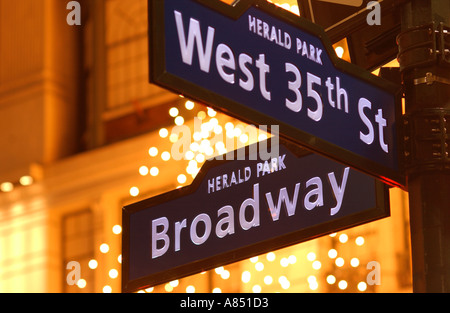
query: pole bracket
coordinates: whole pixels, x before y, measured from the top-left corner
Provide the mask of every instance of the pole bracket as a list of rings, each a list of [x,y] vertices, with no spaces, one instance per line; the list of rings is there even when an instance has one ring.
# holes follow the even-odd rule
[[[425,77],[417,78],[413,80],[414,85],[425,84],[430,85],[434,83],[435,82],[437,82],[450,85],[450,79],[448,78],[437,76],[430,72],[427,72]]]
[[[438,65],[442,67],[450,67],[450,27],[441,23],[432,22],[432,23],[414,27],[412,27],[400,33],[397,37],[397,43],[399,47],[398,60],[400,64],[400,69],[402,72],[409,69],[414,68],[433,65]]]
[[[437,108],[431,109],[423,109],[403,116],[404,154],[404,161],[406,172],[419,172],[431,170],[450,170],[450,109]]]

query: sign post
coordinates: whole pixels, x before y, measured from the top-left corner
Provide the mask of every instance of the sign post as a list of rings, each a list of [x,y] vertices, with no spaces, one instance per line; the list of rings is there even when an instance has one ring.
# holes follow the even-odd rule
[[[247,122],[262,125],[279,125],[280,136],[313,151],[369,174],[393,186],[405,186],[405,179],[398,160],[398,143],[397,118],[401,113],[399,87],[338,58],[322,28],[306,20],[263,0],[241,0],[233,7],[218,0],[149,0],[150,58],[150,81],[154,83],[202,102]]]
[[[412,0],[402,6],[402,31],[398,38],[400,67],[405,91],[406,112],[404,121],[405,127],[405,154],[408,177],[413,275],[413,292],[450,292],[450,160],[449,156],[450,102],[450,57],[448,52],[450,47],[450,2],[437,0],[423,1]]]
[[[231,263],[384,217],[389,216],[389,202],[388,187],[374,178],[323,157],[284,143],[279,146],[279,154],[268,159],[261,158],[261,142],[245,148],[246,157],[242,160],[209,160],[203,167],[191,185],[125,207],[123,211],[123,292],[131,292]],[[241,156],[241,150],[236,150],[236,155]]]

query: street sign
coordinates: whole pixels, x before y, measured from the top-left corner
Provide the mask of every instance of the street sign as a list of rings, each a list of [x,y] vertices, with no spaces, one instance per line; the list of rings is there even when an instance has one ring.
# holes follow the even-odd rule
[[[124,207],[123,214],[122,288],[124,292],[131,292],[241,260],[377,219],[389,216],[389,198],[387,186],[376,179],[319,155],[311,153],[294,145],[281,141],[277,155],[263,158],[260,153],[261,143],[245,148],[246,157],[239,160],[208,160],[191,185]],[[238,149],[235,155],[242,155]]]
[[[397,146],[397,119],[400,115],[399,90],[397,86],[338,58],[322,28],[264,0],[242,0],[231,6],[217,0],[149,0],[150,54],[150,81],[171,90],[204,103],[247,122],[262,125],[279,125],[280,135],[311,150],[370,174],[392,185],[404,186],[405,177],[400,170]]]

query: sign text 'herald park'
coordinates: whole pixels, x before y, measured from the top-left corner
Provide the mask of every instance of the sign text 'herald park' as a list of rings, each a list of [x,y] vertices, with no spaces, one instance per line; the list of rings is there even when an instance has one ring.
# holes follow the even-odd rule
[[[127,206],[123,209],[123,292],[130,292],[145,288],[234,262],[377,219],[389,216],[389,206],[388,187],[379,180],[322,156],[315,154],[283,141],[277,147],[278,154],[264,160],[258,152],[264,142],[245,147],[246,158],[242,160],[209,160],[203,167],[191,185]]]
[[[230,6],[218,0],[149,0],[150,54],[150,81],[166,88],[200,101],[245,121],[261,125],[279,125],[280,135],[293,142],[374,176],[392,185],[403,186],[405,179],[399,168],[397,143],[396,118],[400,113],[399,88],[390,83],[338,58],[323,30],[310,22],[263,0],[241,0]]]

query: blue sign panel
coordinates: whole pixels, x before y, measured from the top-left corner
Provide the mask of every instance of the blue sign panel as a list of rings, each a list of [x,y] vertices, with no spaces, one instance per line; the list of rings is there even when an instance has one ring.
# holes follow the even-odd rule
[[[277,155],[264,160],[252,146],[246,150],[247,156],[244,160],[208,160],[191,185],[125,207],[123,211],[123,291],[133,291],[227,264],[380,218],[389,216],[388,187],[372,177],[316,154],[312,154],[283,142],[279,147]]]
[[[250,123],[266,125],[279,125],[280,134],[285,138],[310,149],[379,178],[392,185],[404,186],[404,178],[399,169],[397,145],[396,117],[399,113],[398,88],[380,78],[338,58],[322,29],[306,20],[264,1],[255,0],[239,1],[234,7],[215,0],[149,0],[150,16],[150,81],[200,101]]]

